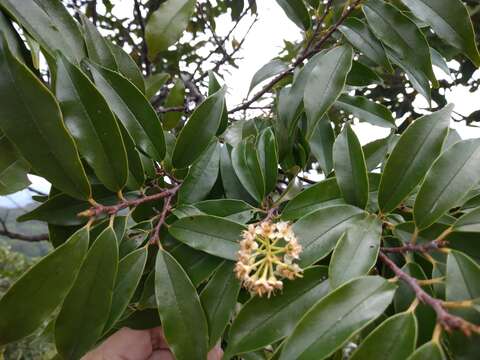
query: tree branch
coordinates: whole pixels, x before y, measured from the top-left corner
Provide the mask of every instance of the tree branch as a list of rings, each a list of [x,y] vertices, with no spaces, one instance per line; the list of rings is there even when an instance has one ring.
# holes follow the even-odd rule
[[[48,234],[32,235],[27,235],[9,231],[6,225],[6,222],[2,219],[0,219],[0,223],[2,227],[2,229],[0,229],[0,236],[4,236],[9,238],[12,239],[21,240],[31,242],[36,242],[49,240],[49,238]]]
[[[151,64],[148,58],[148,51],[147,44],[145,38],[145,22],[143,17],[141,13],[140,4],[138,0],[134,0],[134,16],[138,23],[140,27],[141,31],[142,44],[141,53],[141,60],[145,67],[145,72],[147,76],[150,75],[151,71]]]

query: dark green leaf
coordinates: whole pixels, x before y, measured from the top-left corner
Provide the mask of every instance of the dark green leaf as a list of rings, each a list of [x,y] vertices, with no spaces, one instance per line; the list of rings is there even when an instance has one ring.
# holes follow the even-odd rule
[[[159,73],[151,75],[145,79],[145,84],[146,88],[145,95],[148,100],[152,99],[154,95],[156,95],[161,88],[166,82],[169,79],[170,75],[166,73]]]
[[[226,218],[239,223],[245,223],[251,219],[255,213],[256,209],[244,201],[232,199],[215,199],[213,200],[208,200],[200,202],[194,204],[195,207],[201,211],[207,214]]]
[[[318,122],[316,127],[308,141],[311,151],[313,155],[317,160],[324,174],[327,175],[332,171],[333,167],[333,146],[335,139],[335,135],[329,119],[326,115]]]
[[[383,80],[372,68],[354,60],[352,64],[351,70],[350,70],[346,79],[346,85],[357,87],[365,87],[374,84],[383,85]]]
[[[249,94],[252,89],[264,81],[288,69],[288,65],[283,61],[279,59],[273,59],[273,60],[261,67],[254,75],[251,81],[249,89]]]
[[[5,39],[12,53],[16,57],[29,65],[33,66],[31,56],[19,34],[18,34],[9,18],[0,10],[0,33]]]
[[[407,360],[446,360],[444,353],[440,345],[437,342],[431,341],[424,344],[415,351]]]
[[[226,197],[232,199],[240,199],[251,203],[256,202],[249,194],[245,189],[238,178],[233,167],[228,145],[221,146],[220,161],[220,169],[222,184],[225,191]]]
[[[118,124],[121,132],[124,145],[126,150],[128,162],[128,176],[126,185],[128,189],[133,190],[138,190],[144,185],[146,176],[145,175],[146,170],[144,168],[141,156],[142,156],[135,147],[135,144],[129,133],[127,131],[122,124]]]
[[[29,167],[28,163],[23,159],[21,157],[7,138],[0,131],[0,195],[7,195],[21,190],[27,187],[30,183],[27,174]]]
[[[461,216],[453,225],[452,230],[456,232],[480,232],[480,208],[477,208]]]
[[[185,89],[183,81],[181,79],[177,79],[173,87],[170,91],[165,101],[165,108],[178,107],[183,107],[185,99]],[[171,130],[177,126],[182,116],[182,112],[176,111],[174,112],[169,112],[164,115],[162,120],[165,130]]]
[[[480,297],[480,284],[478,280],[480,273],[480,266],[472,259],[466,255],[458,251],[452,250],[449,254],[447,260],[446,289],[446,299],[449,301],[458,301],[475,299]]]
[[[273,191],[277,183],[278,169],[278,161],[277,144],[275,136],[271,128],[267,128],[262,131],[259,137],[257,145],[258,151],[258,157],[265,182],[265,194],[269,194],[272,190]]]
[[[82,15],[81,19],[85,36],[85,41],[87,49],[89,59],[94,62],[107,68],[112,70],[116,70],[118,69],[116,61],[113,53],[108,45],[107,40],[101,35],[99,31],[96,27],[86,16]]]
[[[299,27],[304,30],[308,30],[311,26],[310,16],[307,10],[303,1],[295,0],[276,0],[276,1],[284,11],[287,16],[291,20]]]
[[[395,120],[387,107],[369,100],[367,98],[360,96],[352,96],[344,94],[340,96],[333,106],[337,108],[353,115],[362,121],[372,123],[370,124],[388,128],[395,128]]]
[[[144,79],[140,69],[130,55],[124,51],[121,47],[116,44],[109,42],[108,45],[113,54],[120,73],[134,84],[141,92],[146,94],[147,99],[150,99],[152,97],[148,97],[148,93],[146,92]]]
[[[391,138],[387,136],[387,138],[376,140],[367,144],[363,146],[363,150],[365,158],[366,165],[367,167],[367,171],[371,171],[377,168],[379,164],[384,162],[386,158],[389,148]]]

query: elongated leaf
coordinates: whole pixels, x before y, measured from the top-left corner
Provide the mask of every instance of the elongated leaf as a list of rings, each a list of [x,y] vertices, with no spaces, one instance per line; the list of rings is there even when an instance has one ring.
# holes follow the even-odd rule
[[[176,260],[168,253],[164,250],[160,249],[157,255],[155,267],[155,290],[159,313],[165,337],[174,356],[179,360],[203,360],[207,358],[208,329],[206,319],[198,296],[194,287],[185,272]]]
[[[365,160],[361,146],[358,139],[348,123],[344,128],[342,132],[337,138],[334,144],[333,151],[333,158],[335,171],[338,185],[347,203],[363,208],[367,205],[369,193],[369,185]]]
[[[478,180],[478,174],[480,171],[480,139],[473,139],[461,141],[453,145],[438,158],[428,172],[416,198],[414,209],[414,217],[416,225],[419,229],[423,229],[431,225],[447,211],[456,205],[457,201],[465,196]]]
[[[268,129],[263,130],[259,137],[257,145],[258,151],[258,156],[264,180],[265,180],[265,194],[269,194],[275,187],[277,182],[278,170],[278,160],[277,145],[276,141],[275,136],[271,128],[266,128]]]
[[[117,271],[118,255],[118,248],[114,228],[108,227],[95,241],[90,249],[74,283],[64,302],[55,322],[55,340],[57,351],[63,358],[70,359],[80,358],[93,347],[102,334],[106,322],[108,318],[112,300],[112,294]]]
[[[273,60],[261,67],[254,75],[251,81],[249,89],[250,94],[251,90],[264,81],[288,69],[288,65],[284,61],[277,59],[273,59]]]
[[[236,260],[236,253],[239,249],[239,241],[241,237],[241,232],[246,228],[238,223],[218,217],[209,215],[197,215],[199,216],[186,217],[179,220],[172,224],[169,228],[170,234],[178,240],[194,248],[228,260]]]
[[[376,263],[382,234],[382,223],[375,215],[371,215],[363,219],[354,222],[352,227],[347,230],[345,234],[338,242],[331,259],[329,267],[329,280],[332,288],[336,288],[342,284],[356,277],[368,274],[368,273]]]
[[[65,124],[76,141],[80,152],[92,168],[99,179],[106,187],[115,192],[121,190],[127,181],[128,168],[126,152],[118,125],[115,118],[101,94],[97,91],[93,83],[76,67],[59,53],[56,64],[55,92],[63,114]]]
[[[255,201],[249,194],[245,189],[238,178],[233,167],[228,145],[223,145],[221,149],[220,160],[220,169],[222,184],[225,191],[227,198],[234,199],[240,199],[245,201],[249,203],[254,203]]]
[[[325,359],[336,351],[353,335],[358,332],[376,318],[383,313],[392,300],[395,290],[395,285],[388,282],[383,278],[375,276],[358,278],[349,282],[327,295],[309,310],[297,325],[285,343],[279,360],[296,359],[300,360],[313,359]]]
[[[300,266],[305,267],[312,264],[328,255],[335,246],[340,237],[346,230],[351,225],[351,221],[364,216],[365,214],[361,209],[347,205],[338,205],[317,210],[308,214],[300,219],[292,226],[295,234],[303,248],[300,260]]]
[[[193,204],[196,208],[207,214],[226,218],[236,222],[245,223],[251,219],[255,213],[256,209],[244,201],[232,199],[214,199],[200,202]]]
[[[208,95],[210,96],[219,91],[222,87],[217,77],[213,71],[209,71],[208,73],[209,77],[208,88]],[[219,127],[216,133],[216,135],[220,135],[224,133],[228,126],[228,111],[226,103],[226,100],[224,100],[224,106],[220,123]]]
[[[151,75],[145,79],[145,83],[146,89],[145,94],[146,98],[150,100],[155,95],[156,95],[161,88],[166,82],[169,79],[170,75],[166,73],[159,73]]]
[[[23,159],[21,157],[7,138],[0,131],[0,195],[7,195],[21,190],[27,187],[30,183],[27,174],[29,167],[28,163]]]
[[[230,355],[256,350],[275,342],[290,334],[298,320],[320,299],[328,293],[329,287],[326,267],[313,267],[306,270],[302,279],[286,282],[281,294],[270,299],[254,297],[245,304],[235,319],[229,334],[229,340],[226,355]]]
[[[14,56],[26,63],[29,67],[33,67],[32,57],[30,52],[26,48],[25,44],[15,29],[10,19],[5,15],[0,8],[0,34],[2,34],[5,39],[7,43],[9,48]]]
[[[324,174],[327,175],[332,171],[333,167],[333,146],[335,139],[335,134],[331,125],[329,118],[325,115],[317,124],[311,136],[308,140],[309,145],[311,151],[313,155],[317,160]]]
[[[303,1],[291,0],[276,0],[276,1],[284,11],[287,16],[291,20],[299,27],[304,30],[308,30],[311,26],[310,16],[307,10]]]
[[[387,107],[369,100],[365,97],[359,96],[341,95],[335,103],[335,107],[353,115],[362,121],[372,123],[370,124],[388,128],[395,128],[395,120]]]
[[[110,107],[131,136],[138,148],[153,159],[159,161],[163,160],[166,150],[165,140],[161,124],[155,111],[141,92],[133,84],[120,74],[94,64],[89,63],[93,77],[98,89],[106,99]]]
[[[189,170],[188,174],[184,180],[178,194],[178,202],[189,204],[203,200],[208,194],[213,187],[217,179],[219,171],[220,145],[215,141],[210,144],[210,145],[196,162],[192,166]]]
[[[147,247],[143,247],[125,256],[119,263],[113,293],[111,308],[109,316],[104,328],[103,333],[107,332],[120,318],[127,307],[139,283],[144,270],[147,258]]]
[[[223,88],[218,91],[209,97],[201,104],[197,107],[181,131],[177,138],[172,158],[173,166],[180,169],[188,166],[194,162],[207,147],[215,135],[220,125],[225,102],[224,100],[226,88]]]
[[[359,347],[354,353],[351,358],[353,360],[387,359],[396,360],[404,360],[414,351],[417,339],[417,322],[413,312],[407,312],[398,314],[389,318],[379,326],[361,343]]]
[[[381,77],[370,67],[359,62],[354,60],[352,63],[352,67],[347,76],[346,85],[357,87],[364,87],[375,84],[383,85],[383,81]]]
[[[379,190],[378,198],[381,211],[387,213],[391,211],[399,205],[408,195],[422,179],[429,168],[435,159],[440,153],[442,148],[442,144],[447,134],[453,107],[450,105],[439,111],[422,117],[416,120],[401,136],[386,163]]]
[[[138,190],[144,185],[146,178],[145,174],[146,170],[144,168],[142,160],[141,155],[136,148],[133,140],[128,132],[121,123],[119,126],[125,148],[127,156],[128,164],[128,175],[126,187],[132,190]]]
[[[380,163],[383,163],[387,155],[391,138],[387,136],[387,138],[376,140],[371,142],[362,147],[364,153],[366,165],[367,167],[367,171],[371,171],[377,168]]]
[[[303,98],[308,124],[307,138],[310,137],[317,124],[340,95],[344,88],[347,75],[351,69],[353,52],[350,46],[343,45],[332,49],[321,56],[311,72],[306,84]]]
[[[231,154],[232,164],[236,175],[243,186],[254,199],[259,203],[262,201],[265,194],[265,181],[258,154],[253,137],[251,137],[244,140],[233,149]]]
[[[440,345],[433,341],[424,344],[415,351],[407,360],[426,360],[424,359],[433,360],[445,360],[446,357]]]
[[[87,49],[89,59],[93,62],[112,70],[116,70],[118,69],[116,61],[112,51],[108,45],[107,40],[104,38],[102,36],[96,27],[86,16],[81,16],[85,37],[85,41]]]
[[[146,91],[144,79],[140,69],[130,55],[123,50],[120,46],[111,42],[108,42],[108,45],[114,57],[120,73],[134,84],[141,92],[146,94],[147,99],[151,99]]]
[[[44,177],[56,187],[76,198],[85,199],[90,198],[90,187],[73,140],[63,124],[59,106],[50,92],[35,76],[31,71],[14,57],[3,40],[0,51],[0,128],[10,141],[14,143],[21,154],[31,165],[35,172]]]
[[[173,87],[168,94],[165,103],[165,108],[184,106],[185,89],[183,81],[178,78]],[[165,114],[162,120],[165,130],[171,130],[177,126],[182,116],[182,112],[170,112]]]
[[[464,4],[459,0],[402,0],[410,9],[416,17],[430,25],[437,35],[450,45],[460,50],[468,56],[477,67],[480,66],[480,55],[477,48],[475,40],[475,35],[468,11]]]
[[[30,334],[46,321],[61,303],[68,292],[77,274],[88,248],[89,236],[87,228],[82,228],[68,240],[44,258],[17,280],[0,300],[0,345],[18,340]]]
[[[159,52],[165,50],[179,39],[186,28],[189,20],[193,13],[195,8],[196,0],[167,0],[160,5],[157,10],[152,13],[148,20],[145,31],[146,40],[148,47],[148,56],[152,61]]]
[[[372,61],[377,64],[382,66],[389,71],[393,71],[382,44],[372,33],[365,22],[359,19],[353,17],[349,17],[338,28],[351,44]]]
[[[209,349],[215,346],[225,329],[235,308],[236,303],[241,284],[234,272],[234,262],[225,261],[217,270],[212,278],[205,287],[201,293],[200,298],[207,320],[209,332]]]
[[[475,209],[461,216],[453,225],[453,231],[460,232],[480,232],[480,208]]]
[[[282,219],[287,220],[296,220],[316,210],[333,205],[345,204],[335,178],[330,178],[313,185],[300,193],[287,203],[282,213]]]
[[[72,17],[64,7],[60,1],[38,0],[25,0],[21,1],[13,0],[1,0],[0,5],[18,21],[36,41],[40,43],[52,56],[58,51],[62,52],[69,60],[78,63],[86,56],[84,48],[84,42],[79,27]]]

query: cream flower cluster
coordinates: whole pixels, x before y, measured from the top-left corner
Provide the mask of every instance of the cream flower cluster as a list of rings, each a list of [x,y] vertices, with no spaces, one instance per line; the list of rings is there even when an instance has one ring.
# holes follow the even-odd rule
[[[265,221],[259,224],[250,224],[243,234],[240,244],[240,249],[237,255],[238,260],[235,267],[236,276],[242,281],[244,287],[254,294],[261,296],[266,295],[269,297],[276,290],[281,290],[283,287],[282,279],[286,278],[292,280],[302,276],[302,269],[294,262],[299,259],[302,247],[298,242],[292,230],[291,224],[286,222],[281,222],[273,223],[269,221]]]

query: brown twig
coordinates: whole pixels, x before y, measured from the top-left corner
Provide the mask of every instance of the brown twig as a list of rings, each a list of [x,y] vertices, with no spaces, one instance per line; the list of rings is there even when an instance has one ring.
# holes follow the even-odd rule
[[[6,225],[6,222],[2,219],[0,219],[0,223],[2,227],[2,229],[0,229],[0,236],[4,236],[10,238],[10,239],[14,239],[32,242],[47,241],[49,238],[48,234],[31,235],[27,235],[9,231]]]
[[[175,194],[172,194],[165,198],[165,199],[162,211],[159,216],[158,219],[157,223],[150,238],[149,243],[152,244],[156,244],[161,247],[160,238],[160,232],[161,228],[165,222],[166,217],[169,212],[171,209],[171,201],[174,195]]]
[[[157,112],[162,113],[179,112],[188,112],[186,108],[183,106],[179,106],[175,107],[166,107],[168,108],[163,107],[159,107],[157,108]]]
[[[140,26],[142,42],[141,45],[141,60],[142,62],[145,66],[145,73],[147,76],[150,75],[151,71],[151,64],[148,58],[148,51],[147,44],[145,38],[145,22],[143,17],[141,13],[140,4],[138,0],[134,0],[134,17],[136,18],[139,25]]]
[[[411,276],[402,270],[386,255],[382,252],[380,252],[379,257],[382,262],[389,267],[398,278],[406,283],[414,292],[417,299],[421,302],[431,307],[435,312],[437,316],[437,322],[447,331],[457,330],[469,336],[473,333],[480,334],[480,327],[465,320],[465,319],[449,313],[443,304],[442,300],[434,298],[422,289],[417,279]]]
[[[382,247],[381,250],[385,253],[398,253],[402,254],[410,252],[416,252],[423,253],[435,251],[441,251],[448,243],[443,240],[439,241],[435,240],[424,244],[418,244],[408,243],[405,245],[398,247],[392,247],[388,248]]]

